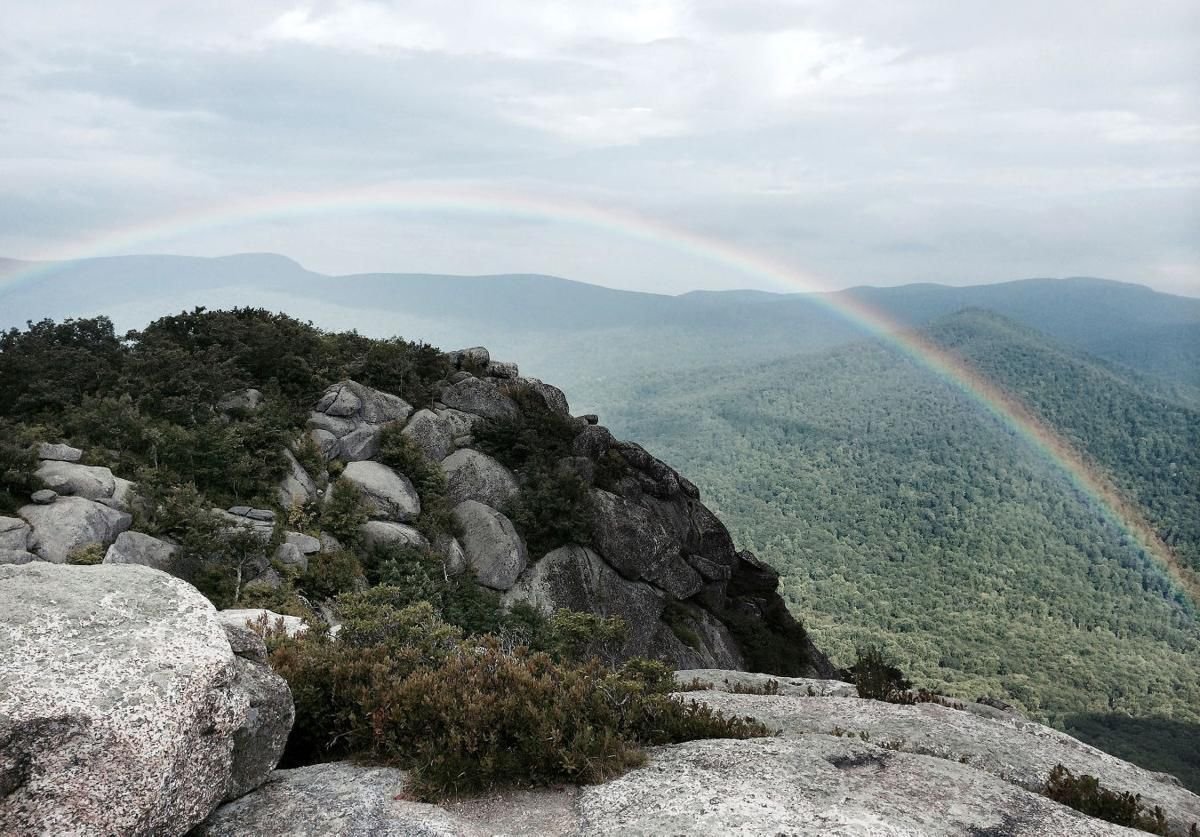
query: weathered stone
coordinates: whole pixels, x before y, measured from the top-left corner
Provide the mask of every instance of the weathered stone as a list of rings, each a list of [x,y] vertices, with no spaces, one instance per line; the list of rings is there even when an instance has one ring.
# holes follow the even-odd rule
[[[300,617],[288,615],[282,615],[266,609],[258,608],[229,609],[218,611],[215,616],[222,626],[231,626],[239,628],[249,628],[256,629],[263,626],[268,629],[281,628],[288,637],[295,637],[307,631],[309,626]]]
[[[696,650],[684,645],[660,619],[665,605],[665,595],[648,584],[623,578],[592,550],[578,546],[565,546],[551,552],[528,567],[502,599],[506,607],[523,602],[547,615],[562,609],[594,613],[606,617],[620,617],[628,625],[629,633],[619,655],[623,658],[642,656],[666,660],[677,666],[687,667],[702,665],[738,666],[742,662],[731,638],[714,637],[711,645]]]
[[[340,451],[340,443],[337,436],[328,430],[319,428],[310,429],[309,435],[315,445],[323,458],[327,462],[337,457]]]
[[[447,382],[453,384],[474,376],[472,373],[464,370],[460,370],[450,375]]]
[[[519,486],[512,472],[494,458],[473,449],[461,449],[442,460],[441,467],[447,481],[447,496],[452,506],[467,500],[475,500],[495,508],[503,508],[519,491]]]
[[[364,461],[374,457],[379,453],[382,430],[380,426],[376,425],[364,424],[341,438],[339,443],[340,457],[348,462]]]
[[[1133,835],[1129,830],[1089,817],[969,767],[924,756],[894,752],[854,739],[812,734],[802,739],[703,740],[649,750],[648,764],[608,783],[586,787],[580,794],[581,835],[632,834],[760,835],[781,834],[815,837],[827,835],[1001,835],[1016,837]]]
[[[32,502],[38,505],[49,505],[55,502],[59,495],[56,491],[49,489],[40,489],[32,493],[31,498]]]
[[[434,543],[434,552],[442,557],[444,570],[448,576],[456,576],[466,571],[469,565],[464,550],[456,538],[443,536]]]
[[[1152,773],[1085,744],[1056,730],[1015,717],[993,719],[927,702],[908,706],[848,697],[805,697],[749,695],[720,692],[693,692],[687,696],[730,714],[753,716],[788,737],[797,736],[810,743],[813,733],[828,732],[838,726],[854,735],[865,732],[871,742],[885,745],[890,749],[932,757],[956,766],[969,768],[1035,792],[1041,788],[1054,766],[1061,763],[1074,773],[1096,776],[1105,787],[1141,795],[1143,804],[1162,807],[1174,832],[1186,834],[1191,822],[1200,822],[1200,798]]]
[[[333,385],[328,388],[316,405],[315,410],[330,416],[342,418],[351,418],[374,424],[380,424],[407,419],[412,412],[412,407],[402,399],[394,395],[370,388],[351,380],[346,380]]]
[[[135,564],[152,568],[173,574],[177,547],[151,536],[137,532],[126,531],[120,534],[109,548],[103,560],[104,564]]]
[[[128,511],[136,496],[136,483],[119,477],[114,477],[114,491],[112,496],[105,504],[122,511]]]
[[[338,539],[332,534],[322,531],[318,538],[321,546],[321,550],[327,552],[333,552],[341,549],[341,545]]]
[[[319,412],[314,411],[306,422],[311,431],[321,431],[328,434],[336,439],[344,436],[356,429],[359,424],[349,418],[332,416]]]
[[[239,654],[235,662],[235,673],[233,688],[249,704],[242,723],[234,733],[232,759],[228,778],[224,790],[223,800],[234,800],[255,789],[268,779],[283,753],[294,719],[294,707],[291,693],[286,681],[270,669],[268,665]]]
[[[30,552],[22,550],[0,549],[0,565],[18,565],[25,564],[38,559],[38,556]]]
[[[19,518],[0,516],[0,550],[25,551],[29,545],[31,530],[27,522]]]
[[[221,509],[213,509],[211,513],[220,519],[227,531],[232,532],[243,532],[252,534],[264,542],[268,541],[273,537],[274,527],[272,522],[256,520]]]
[[[319,552],[323,549],[320,539],[303,533],[288,531],[284,533],[284,542],[296,546],[304,555],[311,555]]]
[[[441,399],[450,408],[482,417],[491,420],[513,420],[520,414],[516,403],[502,393],[492,384],[476,378],[471,378],[449,386],[443,391]]]
[[[73,463],[79,462],[83,454],[82,450],[63,443],[41,443],[38,448],[38,458],[42,460],[53,460]]]
[[[32,527],[31,550],[45,561],[63,564],[74,550],[94,544],[106,547],[114,542],[119,534],[129,529],[132,519],[130,515],[81,497],[62,497],[50,505],[30,505],[21,508],[17,513]]]
[[[291,543],[285,542],[278,546],[273,556],[274,560],[286,567],[291,567],[295,568],[301,572],[307,571],[308,565],[308,557],[299,547]]]
[[[288,468],[287,472],[280,483],[278,493],[278,501],[281,507],[286,510],[294,506],[301,506],[313,501],[317,498],[317,485],[290,450],[285,448],[283,452]]]
[[[402,432],[427,458],[437,463],[445,458],[453,448],[452,434],[448,423],[432,411],[423,408],[412,415]]]
[[[257,574],[242,587],[242,592],[247,594],[260,593],[271,593],[280,590],[283,585],[283,577],[273,568],[269,567]]]
[[[115,490],[115,479],[110,469],[104,467],[86,466],[75,463],[52,460],[45,460],[39,466],[34,475],[47,487],[62,495],[75,496],[93,500],[112,497]]]
[[[594,511],[594,541],[598,552],[627,579],[635,580],[679,552],[679,545],[656,516],[641,506],[623,498],[599,489],[593,489],[591,493]]]
[[[502,591],[510,588],[527,564],[526,546],[508,518],[491,507],[473,500],[467,500],[455,506],[453,516],[462,528],[461,544],[467,560],[474,571],[478,582],[485,586]]]
[[[435,415],[446,422],[452,437],[456,439],[463,436],[470,436],[477,424],[485,420],[480,416],[458,410],[443,408],[435,411]]]
[[[680,555],[668,555],[656,564],[645,569],[642,574],[642,578],[670,594],[674,599],[681,600],[688,599],[700,591],[703,586],[703,579]]]
[[[369,550],[382,546],[423,547],[428,545],[427,541],[421,533],[412,526],[386,521],[369,521],[360,528],[360,532],[364,547]]]
[[[246,837],[250,835],[287,835],[291,837],[445,837],[477,837],[498,833],[493,829],[477,829],[437,806],[404,799],[405,773],[397,768],[367,766],[338,761],[272,773],[270,780],[252,793],[222,806],[192,834],[196,837]]]
[[[359,488],[373,518],[397,520],[403,522],[414,520],[420,513],[420,501],[416,491],[407,477],[378,462],[363,461],[349,463],[340,477]],[[327,498],[333,495],[329,491]]]
[[[258,409],[263,401],[263,394],[260,390],[252,388],[228,392],[220,398],[216,405],[217,411],[222,413],[245,412],[252,412]]]
[[[479,369],[486,368],[490,362],[490,354],[487,348],[480,346],[454,350],[445,353],[453,367],[460,369],[467,366]]]
[[[190,585],[161,572],[137,565],[61,566],[38,562],[0,570],[0,714],[0,834],[181,834],[208,815],[225,794],[233,761],[236,735],[248,720],[249,700],[235,684],[235,657],[210,603]]]
[[[616,444],[616,440],[607,428],[596,425],[590,425],[583,428],[572,442],[572,453],[577,456],[585,456],[593,460],[597,460]]]
[[[858,698],[857,689],[853,684],[841,681],[794,677],[721,669],[691,669],[675,671],[676,682],[681,685],[691,685],[695,680],[712,690],[732,692],[739,688],[762,688],[773,682],[780,695],[800,697],[845,697]],[[688,693],[684,696],[689,698],[695,696]]]
[[[599,420],[599,416],[595,414],[585,414],[579,417],[587,424],[590,425],[598,425]]]
[[[512,362],[490,361],[487,366],[484,374],[488,377],[511,380],[519,377],[519,372],[518,365]]]
[[[569,405],[565,395],[560,389],[535,378],[524,378],[520,380],[542,398],[548,408],[553,412],[566,417],[571,417]]]

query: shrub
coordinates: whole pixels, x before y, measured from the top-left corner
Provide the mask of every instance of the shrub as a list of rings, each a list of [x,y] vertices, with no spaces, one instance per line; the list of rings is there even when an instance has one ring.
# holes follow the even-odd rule
[[[407,476],[413,484],[421,501],[421,514],[415,522],[416,527],[431,543],[446,535],[452,536],[457,532],[447,497],[447,483],[444,473],[437,463],[432,462],[402,430],[400,424],[386,425],[381,434],[379,461]]]
[[[354,484],[345,479],[340,478],[335,481],[330,489],[330,497],[321,510],[321,528],[335,536],[342,545],[355,546],[360,540],[360,527],[368,521],[369,517],[368,509],[360,491]]]
[[[673,634],[683,643],[694,650],[699,650],[702,644],[700,637],[693,626],[691,616],[687,607],[676,600],[669,600],[666,604],[662,613],[661,618],[670,628]]]
[[[1158,806],[1148,813],[1141,803],[1141,797],[1127,792],[1118,792],[1104,788],[1096,777],[1084,774],[1077,777],[1062,764],[1058,764],[1052,770],[1042,791],[1044,795],[1055,801],[1088,815],[1120,825],[1136,828],[1153,834],[1168,835],[1167,822],[1162,810]]]
[[[340,594],[351,592],[365,582],[362,565],[354,554],[346,550],[336,550],[327,552],[320,552],[309,557],[307,569],[296,582],[299,588],[309,599],[320,600],[334,598]]]
[[[516,402],[520,412],[515,419],[479,422],[473,432],[476,447],[494,457],[514,471],[519,471],[530,465],[549,465],[572,454],[572,444],[580,429],[573,418],[552,411],[546,404],[541,395],[527,385],[517,382],[509,382],[502,386],[502,391]]]
[[[589,545],[593,540],[594,514],[589,487],[578,475],[568,471],[540,467],[527,472],[525,482],[519,494],[506,510],[511,520],[524,539],[531,555],[540,557],[559,547],[569,544]]]
[[[768,731],[750,719],[728,719],[705,707],[666,696],[670,674],[663,666],[640,660],[615,671],[596,660],[581,664],[557,662],[550,654],[507,648],[492,636],[466,643],[425,604],[397,610],[386,603],[359,597],[344,610],[345,622],[336,644],[318,635],[276,640],[271,662],[291,685],[297,713],[285,760],[288,766],[356,754],[409,769],[410,792],[424,800],[501,785],[525,786],[565,781],[587,783],[614,776],[643,760],[641,746],[701,738],[763,736]]]
[[[33,473],[37,467],[37,461],[32,448],[32,441],[27,432],[0,419],[0,512],[12,512],[26,503],[30,494],[39,487]]]
[[[78,547],[71,551],[67,556],[66,563],[76,565],[94,565],[102,563],[106,553],[105,549],[100,543],[93,543]]]
[[[911,703],[914,701],[906,694],[911,685],[899,669],[889,663],[880,648],[873,646],[858,649],[856,663],[850,669],[859,697],[895,703]]]

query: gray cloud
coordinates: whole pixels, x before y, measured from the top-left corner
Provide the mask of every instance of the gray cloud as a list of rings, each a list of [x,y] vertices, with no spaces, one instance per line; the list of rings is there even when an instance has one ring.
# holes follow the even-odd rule
[[[81,1],[52,11],[29,3],[5,13],[9,34],[0,63],[0,254],[25,257],[84,254],[83,240],[106,241],[106,231],[253,196],[415,182],[615,207],[761,253],[835,287],[863,283],[990,281],[1032,275],[1093,274],[1200,294],[1200,12],[1189,0],[1163,0],[1151,13],[1138,3],[834,2],[830,0],[655,0],[633,3],[331,0],[177,5],[114,0],[101,9]],[[473,272],[536,270],[619,286],[677,290],[771,284],[673,249],[578,225],[441,211],[271,218],[140,242],[140,249],[200,253],[276,249],[332,273],[374,269]]]

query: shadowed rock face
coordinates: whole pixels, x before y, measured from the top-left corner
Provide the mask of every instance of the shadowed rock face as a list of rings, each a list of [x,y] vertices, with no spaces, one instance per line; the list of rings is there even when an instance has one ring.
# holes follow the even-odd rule
[[[189,585],[161,572],[138,565],[64,566],[38,562],[0,570],[0,729],[0,834],[180,834],[205,817],[229,793],[248,791],[264,780],[282,752],[284,730],[291,724],[291,700],[285,684],[259,663],[239,663],[210,603]]]

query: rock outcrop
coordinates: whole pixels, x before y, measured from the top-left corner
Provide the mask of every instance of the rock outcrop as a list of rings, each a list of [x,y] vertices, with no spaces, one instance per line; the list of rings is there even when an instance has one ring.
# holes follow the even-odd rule
[[[348,379],[329,387],[315,406],[308,423],[314,441],[327,459],[340,458],[347,461],[358,461],[370,459],[378,453],[381,428],[388,423],[406,420],[414,409],[399,397],[370,388]]]
[[[504,508],[519,493],[519,485],[511,471],[491,456],[469,448],[455,451],[440,463],[447,482],[447,495],[451,504],[456,505],[467,500],[474,500],[498,509]]]
[[[115,541],[119,534],[131,528],[132,518],[129,514],[94,501],[80,497],[60,497],[48,505],[33,504],[20,508],[17,514],[31,526],[30,551],[46,562],[64,563],[72,553],[81,548],[96,544],[106,548]]]
[[[120,534],[104,556],[103,563],[110,564],[137,564],[175,574],[175,558],[178,548],[157,538],[138,532],[127,531]]]
[[[418,495],[410,480],[382,463],[371,461],[356,461],[348,464],[340,477],[353,484],[360,490],[373,518],[405,522],[413,520],[420,514],[421,507]],[[332,492],[326,496],[333,497]]]
[[[261,783],[282,752],[281,727],[291,719],[291,701],[281,680],[257,662],[252,670],[239,663],[211,604],[187,584],[164,573],[137,565],[65,566],[36,562],[20,567],[0,567],[0,726],[0,833],[8,834],[180,834],[203,819],[222,801]]]
[[[509,589],[526,566],[528,558],[525,545],[509,519],[497,510],[475,500],[466,500],[453,509],[454,518],[462,530],[461,546],[467,562],[474,571],[478,582],[482,585],[501,591]]]

